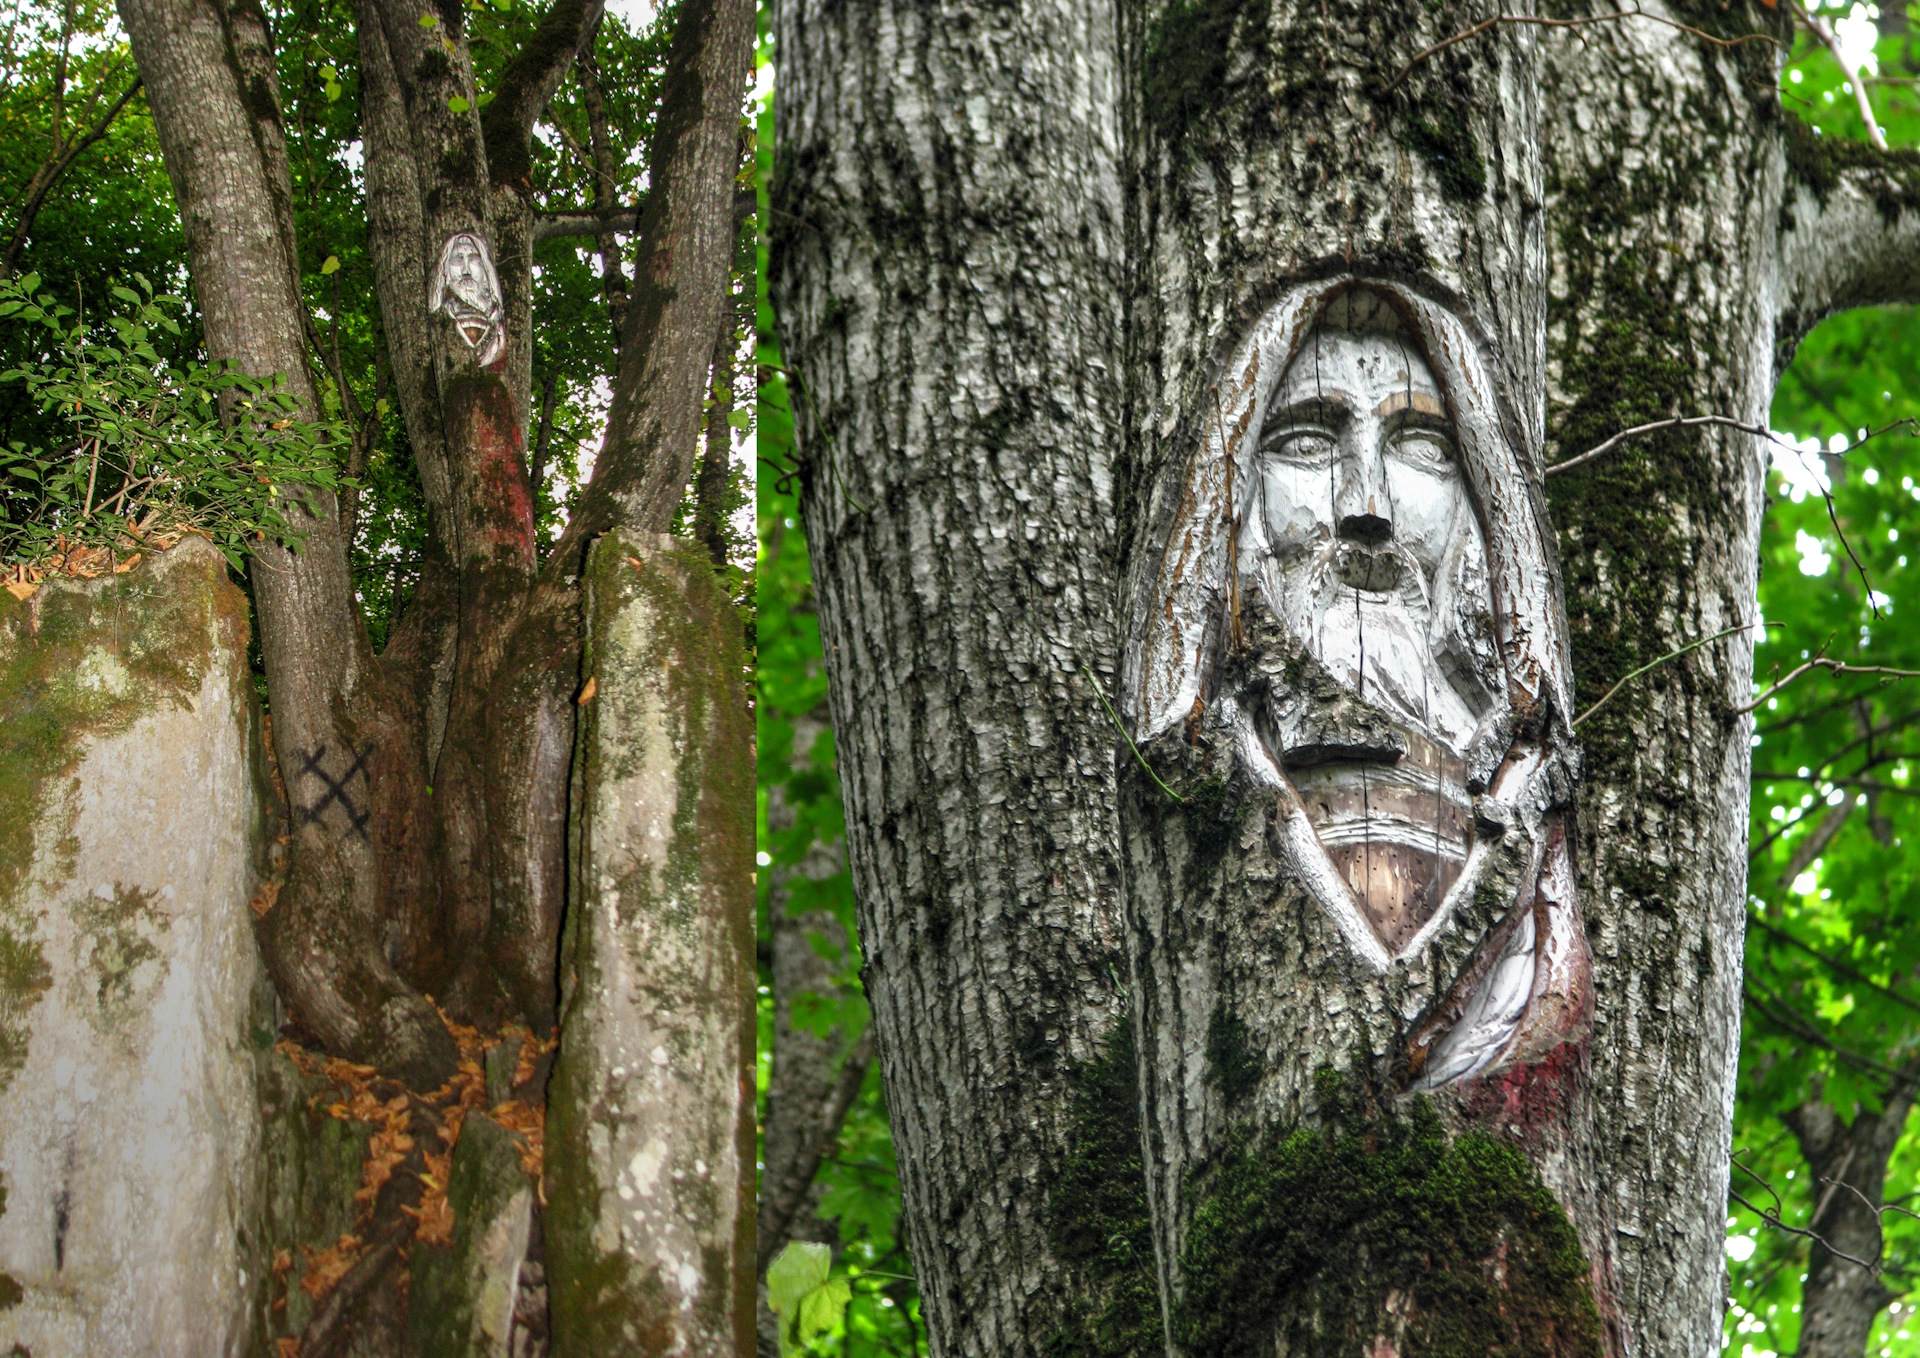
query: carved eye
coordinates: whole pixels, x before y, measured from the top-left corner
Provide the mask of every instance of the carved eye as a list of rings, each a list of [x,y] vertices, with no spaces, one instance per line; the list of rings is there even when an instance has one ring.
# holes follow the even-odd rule
[[[1330,434],[1322,430],[1307,428],[1282,428],[1266,430],[1262,451],[1265,456],[1292,465],[1306,467],[1324,467],[1335,453],[1335,441]]]
[[[1439,431],[1421,428],[1404,429],[1395,436],[1391,446],[1397,457],[1415,467],[1432,472],[1448,472],[1456,466],[1456,458],[1451,441]]]

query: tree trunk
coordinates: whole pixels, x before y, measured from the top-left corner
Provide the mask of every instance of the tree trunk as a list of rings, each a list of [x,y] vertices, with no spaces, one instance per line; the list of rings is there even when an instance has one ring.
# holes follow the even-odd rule
[[[1855,1261],[1880,1262],[1883,1242],[1882,1200],[1888,1164],[1912,1106],[1912,1087],[1901,1083],[1890,1092],[1879,1114],[1857,1109],[1851,1126],[1822,1101],[1801,1105],[1784,1118],[1815,1178],[1812,1187],[1816,1209],[1805,1227],[1819,1237],[1811,1243],[1802,1299],[1798,1358],[1856,1358],[1865,1353],[1875,1318],[1899,1293],[1884,1286],[1877,1272]]]
[[[612,530],[651,534],[667,529],[694,466],[711,346],[729,293],[742,93],[750,72],[751,9],[741,0],[693,0],[679,9],[656,122],[634,300],[627,308],[608,436],[568,531],[544,563],[538,558],[529,460],[533,211],[528,149],[534,123],[600,21],[600,0],[554,0],[479,112],[462,9],[360,0],[357,16],[370,245],[395,395],[422,480],[428,528],[421,579],[385,650],[375,658],[353,596],[339,511],[330,494],[293,519],[306,536],[298,552],[262,547],[252,567],[276,751],[294,826],[287,882],[259,928],[270,974],[298,1034],[332,1054],[375,1066],[419,1093],[448,1088],[460,1057],[445,1017],[492,1032],[517,1021],[545,1036],[556,1025],[559,939],[568,878],[569,786],[585,667],[581,577],[590,547]],[[285,377],[305,419],[319,416],[272,47],[260,9],[194,0],[127,0],[122,7],[186,230],[210,358]],[[649,1320],[649,1345],[665,1353],[727,1333],[749,1343],[747,1223],[733,1182],[694,1211],[676,1198],[651,1236],[629,1229],[619,1248],[684,1260],[691,1236],[727,1238],[728,1266],[700,1272],[701,1327]],[[733,1006],[745,959],[720,950],[677,1021],[712,1041],[689,1059],[737,1103],[749,1036]],[[406,1294],[386,1265],[362,1261],[368,1343],[396,1345]],[[414,1230],[394,1192],[377,1200],[389,1263]],[[316,1354],[351,1331],[353,1301],[335,1302],[308,1336]],[[553,1285],[574,1300],[597,1284],[567,1272],[578,1250],[554,1270]],[[554,1237],[587,1235],[606,1254],[593,1221],[554,1220]],[[715,879],[748,872],[742,850],[704,864]],[[392,1180],[417,1196],[423,1153],[415,1144],[410,1173]],[[697,1159],[719,1176],[736,1166],[710,1149]],[[714,938],[734,901],[716,888]]]
[[[803,480],[879,1049],[902,1161],[908,1225],[936,1354],[1341,1352],[1711,1353],[1717,1346],[1744,882],[1752,635],[1738,630],[1660,665],[1573,730],[1573,722],[1637,668],[1752,621],[1765,449],[1739,429],[1666,428],[1550,480],[1546,469],[1640,423],[1704,414],[1763,424],[1776,372],[1801,334],[1833,309],[1920,292],[1920,171],[1906,158],[1818,144],[1773,95],[1782,11],[1577,13],[1573,31],[1485,20],[1462,5],[1267,4],[1025,8],[1017,21],[968,9],[785,7],[772,287],[798,382]]]

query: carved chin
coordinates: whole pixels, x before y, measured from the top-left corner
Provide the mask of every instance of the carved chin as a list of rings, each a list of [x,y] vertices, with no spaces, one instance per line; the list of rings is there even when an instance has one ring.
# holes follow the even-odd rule
[[[1375,760],[1329,760],[1301,768],[1292,750],[1287,753],[1289,771],[1315,834],[1337,874],[1345,881],[1373,933],[1390,956],[1399,956],[1435,913],[1463,870],[1472,842],[1471,804],[1464,788],[1464,760],[1436,742],[1408,734],[1405,754],[1389,763]]]

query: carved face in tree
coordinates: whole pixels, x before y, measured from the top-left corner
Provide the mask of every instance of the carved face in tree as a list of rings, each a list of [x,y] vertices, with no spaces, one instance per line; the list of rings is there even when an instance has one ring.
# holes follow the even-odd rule
[[[472,232],[458,232],[448,238],[443,247],[429,292],[429,309],[448,315],[465,346],[478,350],[477,361],[483,366],[495,361],[504,345],[503,317],[504,308],[500,285],[485,240]]]
[[[1489,355],[1459,316],[1397,284],[1339,281],[1298,287],[1261,316],[1206,393],[1202,439],[1166,504],[1166,553],[1136,606],[1127,693],[1138,738],[1229,746],[1238,771],[1273,797],[1278,850],[1357,960],[1388,984],[1417,987],[1406,1059],[1411,1077],[1437,1084],[1536,1055],[1582,1030],[1590,1004],[1589,966],[1575,906],[1566,814],[1577,768],[1571,742],[1566,634],[1527,439],[1500,405]]]
[[[1438,380],[1396,312],[1374,293],[1354,289],[1329,306],[1296,353],[1267,403],[1254,462],[1254,501],[1237,545],[1240,571],[1254,577],[1264,604],[1355,703],[1343,702],[1345,725],[1323,705],[1284,701],[1268,704],[1274,751],[1296,786],[1322,843],[1384,947],[1396,954],[1425,924],[1460,873],[1471,843],[1464,755],[1504,684],[1494,633],[1485,541]]]

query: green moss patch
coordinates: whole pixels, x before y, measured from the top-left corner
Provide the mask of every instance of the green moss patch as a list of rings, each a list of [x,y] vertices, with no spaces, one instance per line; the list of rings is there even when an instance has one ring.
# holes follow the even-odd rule
[[[1082,1270],[1082,1300],[1043,1350],[1050,1358],[1127,1358],[1165,1352],[1141,1148],[1136,1051],[1131,1021],[1123,1018],[1112,1030],[1100,1055],[1075,1073],[1068,1154],[1048,1199],[1049,1234],[1058,1254]]]
[[[1604,1351],[1587,1265],[1567,1217],[1525,1157],[1479,1132],[1450,1138],[1424,1098],[1404,1115],[1336,1116],[1330,1126],[1275,1135],[1250,1133],[1194,1177],[1188,1196],[1198,1203],[1181,1254],[1184,1294],[1175,1305],[1174,1334],[1185,1352],[1216,1358],[1282,1352],[1296,1358],[1371,1353],[1383,1337],[1401,1358],[1597,1358]]]

